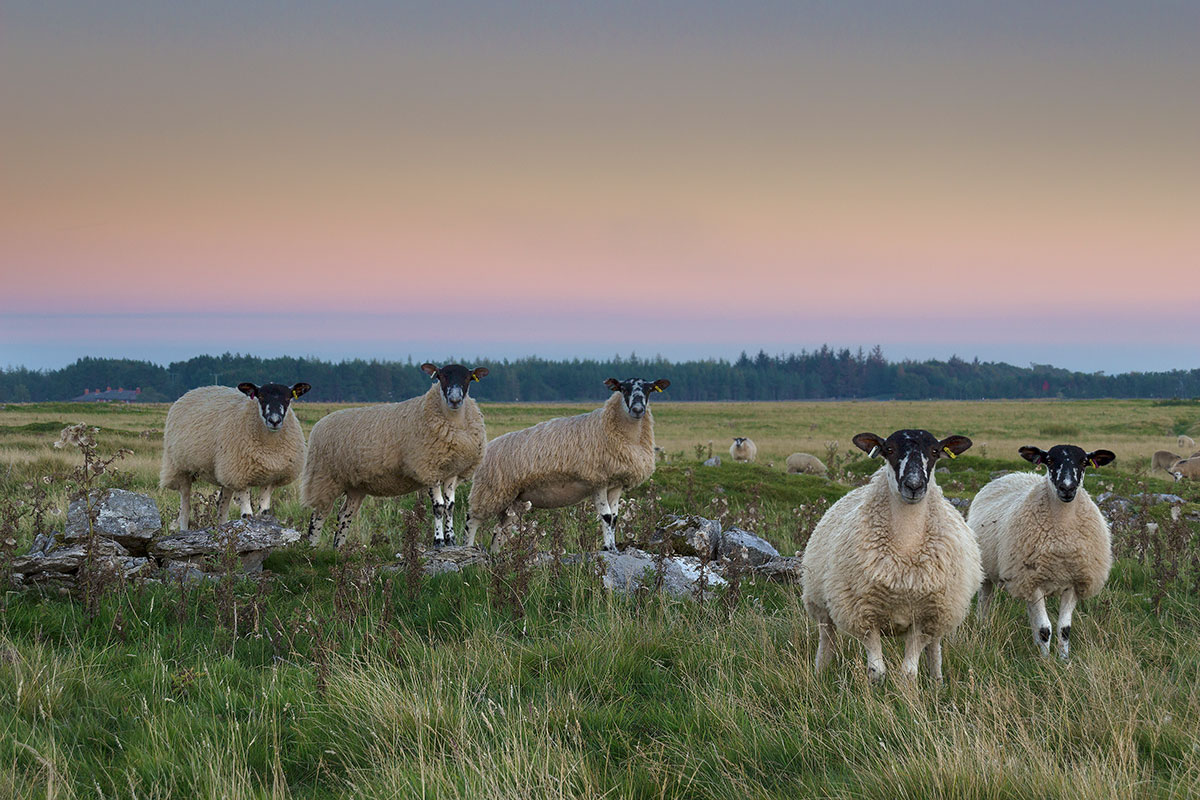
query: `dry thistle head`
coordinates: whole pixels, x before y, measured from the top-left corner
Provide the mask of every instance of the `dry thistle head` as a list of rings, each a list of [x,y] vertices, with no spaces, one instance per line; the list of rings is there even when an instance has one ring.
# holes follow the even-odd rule
[[[60,449],[67,446],[81,447],[93,447],[96,443],[94,435],[99,429],[94,427],[90,428],[86,424],[81,422],[63,429],[58,440],[54,442],[54,447]]]

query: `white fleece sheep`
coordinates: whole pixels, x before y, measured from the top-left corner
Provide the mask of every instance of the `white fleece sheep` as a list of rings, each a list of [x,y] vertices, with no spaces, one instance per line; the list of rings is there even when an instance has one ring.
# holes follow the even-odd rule
[[[1077,601],[1094,595],[1104,586],[1112,563],[1109,525],[1082,485],[1085,467],[1108,464],[1116,457],[1107,449],[1086,453],[1076,446],[1058,445],[1046,452],[1034,447],[1020,447],[1022,458],[1047,466],[1047,474],[1009,473],[984,486],[971,503],[967,522],[978,536],[985,574],[979,597],[979,615],[986,618],[995,584],[1026,603],[1033,636],[1043,655],[1049,655],[1051,628],[1045,602],[1047,597],[1059,595],[1059,632],[1056,651],[1064,659],[1068,657],[1072,614]]]
[[[614,525],[622,492],[646,481],[655,470],[653,419],[648,403],[648,395],[668,388],[669,380],[661,379],[652,382],[636,379],[620,381],[610,377],[605,384],[614,392],[602,408],[586,414],[549,420],[525,429],[508,433],[489,442],[470,489],[467,544],[473,546],[480,521],[493,519],[498,525],[492,548],[499,547],[503,527],[517,503],[539,508],[555,508],[572,505],[591,496],[602,525],[605,550],[616,549]]]
[[[1182,449],[1189,449],[1195,447],[1195,441],[1190,437],[1181,433],[1177,438],[1177,444]]]
[[[955,435],[939,441],[925,430],[901,430],[883,440],[871,433],[857,434],[853,443],[872,454],[882,453],[886,461],[865,486],[852,490],[828,510],[814,529],[802,559],[803,598],[807,612],[819,623],[819,641],[814,668],[819,674],[833,659],[838,629],[864,642],[870,679],[878,682],[885,673],[881,636],[906,634],[902,673],[915,677],[921,652],[925,652],[927,669],[934,680],[941,680],[941,639],[963,622],[982,577],[979,550],[973,534],[954,507],[946,501],[932,474],[940,454],[958,455],[972,445],[968,438]]]
[[[1179,455],[1170,451],[1162,450],[1158,450],[1152,455],[1151,464],[1151,470],[1160,469],[1170,472],[1169,468],[1182,458]]]
[[[243,515],[251,514],[250,487],[261,487],[260,513],[269,512],[273,488],[291,483],[299,473],[305,460],[305,440],[299,423],[289,405],[291,400],[304,394],[312,387],[306,383],[298,383],[291,387],[271,383],[258,387],[251,383],[241,383],[237,389],[223,386],[200,387],[187,392],[170,406],[165,424],[163,452],[160,470],[160,487],[180,490],[181,504],[178,522],[180,530],[186,530],[190,524],[191,483],[199,479],[221,487],[216,522],[224,522],[235,494]]]
[[[786,460],[786,466],[788,474],[805,474],[822,475],[826,474],[827,468],[819,459],[809,453],[797,452],[788,456]]]
[[[1183,479],[1194,480],[1200,480],[1200,457],[1194,456],[1186,459],[1181,459],[1173,463],[1168,469],[1177,482]]]
[[[338,496],[345,495],[334,538],[334,547],[340,547],[354,515],[367,495],[390,497],[428,489],[433,507],[435,545],[454,544],[453,509],[458,481],[469,478],[482,457],[486,436],[483,418],[474,399],[467,396],[469,384],[489,374],[486,368],[470,370],[454,363],[441,368],[427,363],[421,367],[435,382],[425,394],[402,402],[335,411],[319,420],[310,432],[308,454],[300,480],[301,503],[313,510],[308,531],[309,543],[316,545],[325,519]]]
[[[745,437],[734,437],[733,442],[729,449],[730,454],[735,462],[755,462],[757,455],[757,447],[754,441]]]

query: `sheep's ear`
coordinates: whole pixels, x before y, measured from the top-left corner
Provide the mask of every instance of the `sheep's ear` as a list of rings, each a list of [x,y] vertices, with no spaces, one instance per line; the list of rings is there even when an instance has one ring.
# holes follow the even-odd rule
[[[852,442],[860,449],[868,453],[869,457],[874,457],[882,448],[885,441],[873,433],[865,432],[854,436]]]
[[[478,381],[489,374],[488,368],[484,367],[478,367],[473,369],[471,373],[473,381]]]
[[[432,378],[436,378],[439,371],[438,366],[428,362],[421,365],[421,369],[429,376]]]
[[[661,392],[670,386],[670,381],[667,379],[656,379],[652,385],[655,392]]]
[[[1108,464],[1115,460],[1116,456],[1113,452],[1105,449],[1100,449],[1087,454],[1087,458],[1090,466],[1095,467],[1103,466]]]
[[[1045,464],[1049,454],[1039,448],[1032,446],[1024,446],[1019,448],[1019,454],[1026,460],[1036,465]]]
[[[959,435],[953,435],[939,441],[939,451],[954,458],[961,454],[970,448],[973,444],[972,440],[965,436]]]
[[[610,378],[605,381],[605,385],[613,391],[619,391],[621,387],[620,381],[615,378]]]
[[[237,389],[244,394],[251,398],[256,398],[258,393],[258,388],[255,384],[248,382],[238,384]]]
[[[307,383],[301,382],[293,385],[291,390],[293,399],[298,398],[311,390],[311,385]]]

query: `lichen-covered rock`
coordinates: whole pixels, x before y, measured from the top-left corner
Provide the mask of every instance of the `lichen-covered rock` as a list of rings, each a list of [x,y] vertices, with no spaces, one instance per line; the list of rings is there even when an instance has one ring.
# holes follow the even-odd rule
[[[17,557],[12,563],[12,571],[29,577],[38,573],[75,573],[83,564],[87,556],[86,542],[62,542],[55,537],[41,552],[33,551],[25,556]],[[97,539],[94,557],[98,559],[126,557],[130,555],[129,551],[119,543],[106,539]]]
[[[161,517],[156,501],[148,496],[120,489],[110,489],[91,493],[90,498],[95,516],[95,535],[118,542],[134,554],[144,555],[151,540],[161,530]],[[75,541],[87,538],[89,534],[87,506],[81,498],[69,503],[65,536],[67,541]]]
[[[259,516],[232,520],[215,528],[180,532],[161,537],[152,542],[149,551],[151,555],[166,562],[185,562],[206,571],[214,558],[219,560],[229,547],[235,552],[244,571],[251,572],[260,570],[263,561],[271,550],[298,541],[301,533],[283,525],[272,517]]]
[[[670,540],[671,551],[676,554],[711,559],[715,557],[721,536],[721,527],[719,522],[694,515],[668,515],[659,523],[650,539],[651,549],[655,548],[666,539]]]
[[[720,536],[717,549],[717,556],[733,559],[739,559],[752,566],[757,566],[779,557],[780,553],[766,540],[748,531],[735,527],[724,531]]]
[[[799,585],[801,581],[801,568],[802,558],[791,556],[782,556],[770,560],[753,568],[753,574],[774,581]]]
[[[654,585],[657,574],[656,558],[651,554],[632,547],[617,553],[602,551],[594,555],[606,565],[603,580],[605,587],[620,593],[631,593]],[[698,587],[701,565],[698,558],[674,556],[663,560],[663,591],[677,597],[694,597]],[[725,585],[726,582],[712,564],[704,568],[706,585],[710,587]]]

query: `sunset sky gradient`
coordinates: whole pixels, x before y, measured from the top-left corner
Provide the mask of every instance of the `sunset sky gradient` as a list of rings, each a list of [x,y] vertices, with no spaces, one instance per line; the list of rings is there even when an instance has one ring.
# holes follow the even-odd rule
[[[0,267],[0,364],[57,367],[83,355],[116,355],[164,361],[219,351],[373,358],[659,355],[682,358],[881,344],[889,358],[962,356],[1114,372],[1200,366],[1200,47],[1200,3],[644,3],[36,3],[14,0],[0,10]]]

